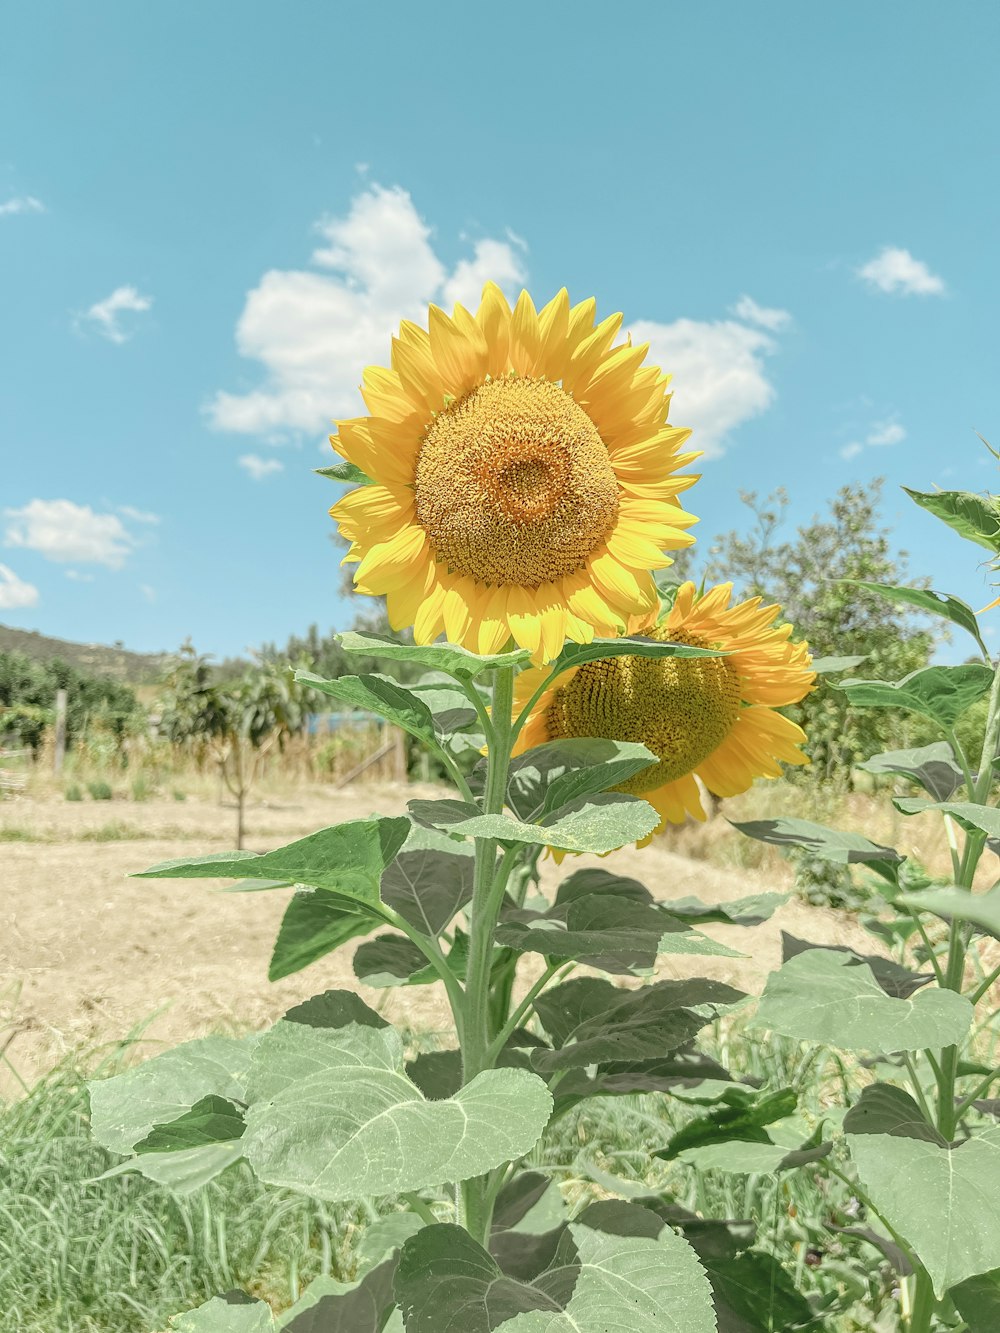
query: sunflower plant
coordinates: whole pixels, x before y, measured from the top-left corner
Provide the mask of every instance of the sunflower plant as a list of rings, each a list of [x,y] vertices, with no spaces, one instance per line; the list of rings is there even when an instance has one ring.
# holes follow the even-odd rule
[[[447,799],[410,801],[406,815],[348,821],[264,854],[240,852],[170,861],[144,873],[155,878],[234,878],[242,890],[292,890],[269,965],[271,979],[285,978],[354,941],[354,974],[369,987],[442,985],[455,1025],[443,1048],[418,1052],[353,990],[327,990],[296,1006],[264,1034],[194,1040],[91,1088],[93,1133],[122,1163],[178,1191],[193,1191],[242,1158],[263,1181],[327,1201],[379,1201],[353,1282],[321,1278],[284,1314],[237,1292],[176,1318],[177,1333],[488,1333],[695,1332],[835,1328],[836,1305],[808,1299],[744,1223],[695,1216],[666,1190],[628,1188],[571,1213],[538,1154],[547,1129],[586,1099],[642,1092],[681,1099],[693,1115],[678,1133],[641,1145],[665,1171],[836,1173],[849,1180],[870,1216],[864,1235],[897,1261],[909,1328],[926,1333],[936,1312],[953,1326],[1000,1293],[989,1270],[1000,1267],[1000,1139],[977,1123],[993,1074],[971,1044],[973,1011],[1000,971],[968,980],[976,930],[1000,930],[1000,908],[970,890],[980,854],[1000,825],[988,801],[1000,723],[1000,685],[988,663],[934,668],[898,683],[843,681],[854,706],[911,708],[940,723],[944,738],[926,753],[881,755],[873,764],[926,786],[930,801],[900,800],[903,813],[935,807],[953,832],[954,885],[930,887],[890,848],[806,822],[779,818],[742,826],[745,834],[869,868],[889,905],[891,939],[915,932],[926,968],[805,945],[769,978],[753,1022],[790,1037],[873,1054],[877,1075],[853,1105],[812,1126],[797,1119],[795,1090],[744,1083],[698,1047],[699,1032],[749,999],[734,986],[688,974],[698,956],[740,956],[699,929],[708,921],[758,925],[784,900],[778,893],[717,905],[665,896],[605,865],[580,867],[573,858],[646,843],[667,824],[704,816],[698,785],[726,798],[803,761],[804,733],[781,712],[845,661],[813,662],[775,606],[684,583],[662,606],[652,576],[692,539],[678,496],[693,483],[686,432],[668,423],[667,378],[606,319],[562,293],[539,312],[524,293],[514,308],[490,285],[477,312],[431,310],[427,329],[404,323],[388,368],[365,372],[367,416],[339,424],[333,478],[355,486],[334,508],[361,591],[385,596],[393,628],[413,627],[413,644],[352,632],[339,640],[348,657],[398,659],[427,674],[409,686],[370,671],[329,681],[299,672],[304,684],[401,727],[436,756],[455,790]],[[955,717],[986,692],[991,705],[977,768],[954,740]],[[975,631],[975,616],[957,599],[886,588]],[[554,896],[539,893],[538,863],[549,855],[565,873]]]

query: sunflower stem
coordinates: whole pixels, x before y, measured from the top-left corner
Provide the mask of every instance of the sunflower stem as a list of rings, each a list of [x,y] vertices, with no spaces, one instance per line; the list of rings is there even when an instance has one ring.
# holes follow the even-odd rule
[[[476,839],[476,859],[473,895],[470,911],[470,936],[462,1036],[463,1082],[467,1083],[492,1065],[495,1055],[490,1049],[494,1037],[491,998],[491,979],[495,932],[504,889],[515,858],[509,851],[497,867],[497,840],[492,838]],[[484,814],[501,814],[504,808],[513,738],[512,720],[514,685],[514,668],[501,668],[495,672],[485,790],[481,807]],[[489,1190],[488,1175],[463,1182],[462,1191],[466,1229],[483,1245],[489,1236],[493,1204]]]

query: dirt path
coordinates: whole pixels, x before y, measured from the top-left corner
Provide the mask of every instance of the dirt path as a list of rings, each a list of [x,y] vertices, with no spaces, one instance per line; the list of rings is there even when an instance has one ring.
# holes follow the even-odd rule
[[[265,969],[289,891],[231,895],[218,892],[222,882],[133,880],[126,877],[161,860],[230,848],[232,813],[208,801],[100,804],[20,801],[0,806],[0,829],[24,829],[48,842],[0,842],[0,1048],[12,1036],[7,1056],[27,1082],[75,1046],[117,1040],[155,1014],[146,1032],[147,1051],[229,1024],[240,1029],[263,1025],[306,997],[331,987],[353,987],[390,1017],[430,1030],[450,1027],[441,987],[375,992],[355,981],[350,947],[277,984],[268,983]],[[665,959],[662,974],[678,976],[696,969],[755,992],[778,961],[780,929],[818,942],[851,944],[873,952],[871,938],[847,916],[790,900],[766,925],[748,929],[709,925],[707,933],[748,955],[743,959]],[[672,854],[665,840],[640,852],[629,848],[606,858],[578,857],[573,866],[593,864],[639,878],[661,899],[695,895],[713,903],[786,886],[745,871],[728,871]],[[400,813],[414,796],[433,794],[411,786],[315,793],[249,811],[249,846],[261,851],[334,823],[372,813]],[[566,872],[547,862],[544,885],[551,891]],[[12,1088],[12,1074],[0,1066],[0,1095]],[[123,831],[129,840],[92,840]]]

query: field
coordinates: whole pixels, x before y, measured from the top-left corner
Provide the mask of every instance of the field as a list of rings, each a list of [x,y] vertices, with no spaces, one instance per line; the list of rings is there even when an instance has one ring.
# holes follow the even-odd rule
[[[277,984],[266,980],[268,958],[288,893],[220,894],[221,882],[139,880],[128,877],[162,860],[232,847],[232,812],[206,796],[138,802],[67,802],[58,796],[0,804],[0,865],[4,889],[0,909],[0,975],[7,980],[7,1066],[0,1069],[0,1091],[13,1092],[12,1065],[27,1084],[71,1050],[119,1040],[144,1023],[144,1052],[219,1028],[241,1030],[261,1026],[309,995],[330,987],[353,986],[392,1019],[429,1032],[445,1026],[446,1004],[440,986],[373,992],[352,977],[349,949]],[[660,900],[694,895],[712,903],[791,886],[791,872],[777,856],[768,856],[764,868],[723,867],[670,850],[686,844],[699,851],[743,847],[720,817],[708,830],[685,830],[641,851],[626,849],[605,858],[581,857],[578,861],[640,878]],[[378,811],[398,814],[410,798],[443,793],[413,783],[408,786],[362,786],[339,791],[304,785],[250,806],[248,847],[263,851],[332,824]],[[870,953],[874,941],[849,915],[810,906],[793,897],[767,924],[748,930],[712,924],[706,932],[749,955],[746,959],[697,959],[697,969],[755,993],[780,959],[780,931],[821,942],[850,944]],[[543,869],[543,885],[551,891],[563,873],[549,860]],[[685,962],[675,958],[661,961],[664,975],[684,975]]]

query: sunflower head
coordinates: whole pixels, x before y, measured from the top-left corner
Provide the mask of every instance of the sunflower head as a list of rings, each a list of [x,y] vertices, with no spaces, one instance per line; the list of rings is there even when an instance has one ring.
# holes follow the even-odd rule
[[[665,822],[682,823],[687,815],[705,819],[695,775],[714,793],[725,798],[746,791],[757,777],[779,777],[781,765],[809,762],[800,749],[806,733],[775,709],[800,701],[815,683],[806,644],[790,642],[792,625],[777,623],[780,608],[755,599],[730,607],[731,585],[720,585],[698,599],[692,583],[681,586],[672,608],[658,623],[652,618],[629,627],[659,640],[719,650],[727,656],[710,658],[604,658],[563,673],[538,701],[519,739],[519,750],[562,737],[586,736],[644,743],[659,760],[620,787],[651,802]],[[518,699],[526,703],[545,676],[536,669],[523,673],[517,680]]]
[[[330,510],[351,545],[346,560],[358,563],[354,583],[363,592],[386,596],[390,623],[397,629],[413,625],[417,643],[430,642],[441,633],[474,651],[495,652],[512,638],[541,661],[556,656],[566,637],[579,641],[620,633],[634,615],[648,615],[657,603],[651,571],[671,563],[666,551],[691,544],[687,530],[695,521],[676,498],[697,479],[677,472],[698,455],[679,451],[691,432],[668,425],[667,376],[643,363],[647,348],[616,341],[621,315],[596,323],[594,300],[571,307],[565,290],[538,313],[526,292],[512,311],[498,288],[488,283],[476,315],[457,305],[451,317],[431,305],[427,330],[405,321],[392,345],[392,368],[366,370],[363,391],[370,415],[341,423],[332,446],[374,482],[348,494]]]

